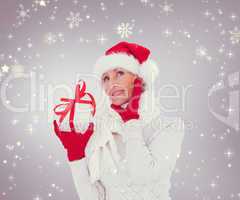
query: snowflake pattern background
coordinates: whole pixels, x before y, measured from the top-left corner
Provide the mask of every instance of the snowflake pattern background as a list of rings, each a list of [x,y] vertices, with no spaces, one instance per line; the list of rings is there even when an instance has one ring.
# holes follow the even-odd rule
[[[176,86],[178,92],[174,101],[164,98],[157,98],[161,103],[169,108],[178,108],[178,112],[163,114],[180,115],[186,120],[187,126],[182,152],[173,174],[171,193],[172,199],[210,200],[240,200],[239,175],[240,162],[239,101],[240,38],[240,0],[200,0],[196,1],[184,0],[143,0],[127,1],[123,0],[109,1],[90,1],[72,0],[68,1],[52,0],[13,0],[0,2],[0,78],[1,96],[0,113],[1,119],[0,162],[0,199],[9,200],[25,199],[34,200],[63,200],[67,199],[78,200],[78,198],[67,163],[66,153],[53,133],[52,123],[53,117],[52,107],[59,102],[60,97],[70,95],[75,82],[80,77],[89,81],[89,89],[94,95],[98,95],[96,85],[90,81],[93,77],[91,72],[96,59],[110,47],[120,41],[136,42],[145,46],[152,50],[150,55],[158,64],[160,75],[156,85],[157,94],[162,94],[162,86]],[[170,95],[167,90],[165,95]]]

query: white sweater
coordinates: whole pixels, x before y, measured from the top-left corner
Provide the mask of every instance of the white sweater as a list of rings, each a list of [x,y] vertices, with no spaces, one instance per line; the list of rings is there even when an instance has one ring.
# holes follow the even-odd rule
[[[125,123],[121,134],[116,132],[111,132],[115,142],[120,156],[120,162],[117,163],[117,170],[109,169],[107,154],[101,154],[100,158],[100,176],[98,180],[93,183],[90,180],[90,176],[88,162],[88,154],[82,159],[77,161],[69,162],[74,183],[80,200],[170,200],[169,191],[171,185],[170,182],[171,175],[175,167],[176,162],[181,152],[181,148],[184,135],[184,123],[182,119],[178,118],[170,118],[158,116],[149,123],[143,126],[140,120],[130,120],[129,122]],[[90,139],[92,144],[99,138],[92,136]]]

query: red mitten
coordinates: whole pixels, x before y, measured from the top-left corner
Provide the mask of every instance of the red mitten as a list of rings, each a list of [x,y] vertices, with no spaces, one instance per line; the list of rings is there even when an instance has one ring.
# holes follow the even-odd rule
[[[134,81],[134,85],[132,93],[132,96],[126,108],[125,109],[123,108],[119,105],[111,104],[111,108],[113,108],[121,117],[124,122],[126,122],[130,120],[131,119],[139,119],[139,112],[138,114],[139,102],[140,98],[143,91],[143,80],[140,78],[136,78]]]
[[[74,131],[69,132],[60,130],[56,120],[53,121],[54,126],[54,130],[56,134],[60,140],[63,145],[65,149],[67,149],[68,160],[70,161],[79,160],[84,157],[85,157],[85,148],[87,144],[88,141],[93,133],[94,129],[94,125],[93,123],[89,123],[89,125],[87,129],[83,134],[77,133]]]

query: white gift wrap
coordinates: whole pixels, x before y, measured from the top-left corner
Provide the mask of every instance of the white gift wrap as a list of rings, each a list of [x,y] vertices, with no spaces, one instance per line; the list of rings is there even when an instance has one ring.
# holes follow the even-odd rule
[[[81,132],[83,133],[88,127],[89,123],[93,121],[92,112],[91,114],[92,108],[93,107],[89,104],[79,104],[79,103],[75,105],[75,110],[74,121],[75,129],[77,132]]]
[[[93,108],[92,107],[90,104],[75,103],[75,110],[73,122],[75,129],[76,132],[83,133],[87,130],[89,123],[93,121],[92,113],[91,112]],[[60,130],[63,131],[71,131],[70,124],[69,125],[70,110],[62,122],[59,126]]]

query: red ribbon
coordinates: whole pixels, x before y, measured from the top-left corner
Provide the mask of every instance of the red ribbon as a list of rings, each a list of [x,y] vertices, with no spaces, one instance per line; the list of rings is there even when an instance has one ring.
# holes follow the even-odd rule
[[[82,80],[78,81],[81,82],[82,82],[82,88],[78,82],[75,89],[75,99],[63,98],[59,99],[62,101],[68,103],[63,103],[56,106],[55,106],[53,110],[54,110],[55,114],[60,116],[59,121],[61,123],[69,112],[70,112],[69,123],[71,130],[75,131],[74,123],[73,122],[75,110],[75,103],[89,104],[92,105],[93,109],[91,112],[94,117],[96,110],[96,105],[94,97],[89,93],[84,91],[86,91],[86,85],[84,81]],[[66,106],[64,110],[60,111],[55,110],[61,106]],[[82,98],[86,96],[86,95],[91,99],[89,100],[83,100]]]

